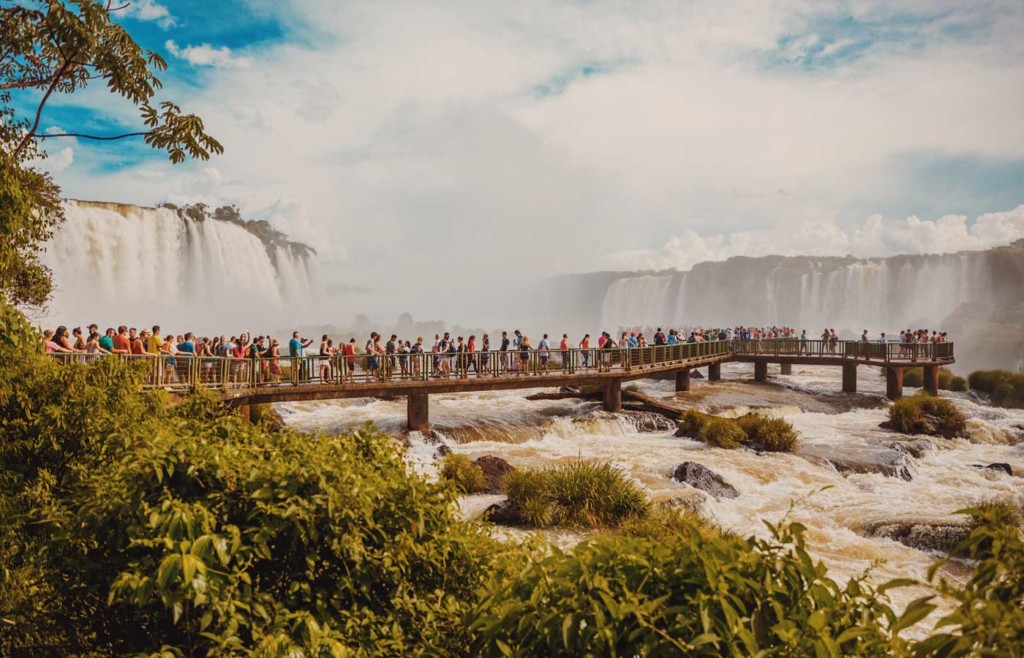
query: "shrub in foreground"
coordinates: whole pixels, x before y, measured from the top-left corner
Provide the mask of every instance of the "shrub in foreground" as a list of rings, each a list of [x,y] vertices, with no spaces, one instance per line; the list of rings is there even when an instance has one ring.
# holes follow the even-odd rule
[[[917,395],[896,400],[889,409],[889,422],[894,430],[907,434],[917,434],[940,435],[949,438],[966,436],[966,418],[950,400],[927,395]]]
[[[968,382],[971,389],[988,394],[992,403],[997,406],[1009,408],[1024,408],[1024,374],[1007,370],[981,370],[972,372],[969,376]]]
[[[440,473],[441,479],[452,483],[460,493],[470,494],[482,492],[487,489],[487,482],[482,468],[465,455],[450,453],[445,458]]]
[[[537,557],[517,576],[495,584],[490,594],[469,614],[468,623],[473,640],[472,656],[672,656],[831,655],[890,656],[900,645],[893,632],[917,620],[914,608],[906,618],[897,617],[887,605],[883,587],[876,590],[858,577],[841,586],[827,577],[825,567],[813,561],[804,548],[803,528],[796,524],[773,527],[771,540],[710,536],[684,518],[672,538],[616,536],[587,541],[565,554],[555,548],[549,555]]]
[[[524,469],[511,472],[506,476],[505,485],[509,513],[523,524],[535,527],[560,526],[598,528],[616,526],[629,519],[646,516],[650,506],[645,494],[619,470],[608,463],[588,460],[579,460],[569,464],[541,469]]]

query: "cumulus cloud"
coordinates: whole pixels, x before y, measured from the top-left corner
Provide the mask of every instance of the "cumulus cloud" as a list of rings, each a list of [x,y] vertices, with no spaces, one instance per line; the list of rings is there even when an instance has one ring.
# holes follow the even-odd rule
[[[868,217],[860,227],[846,231],[832,222],[810,222],[780,230],[742,231],[729,234],[701,235],[691,231],[672,237],[659,249],[626,250],[611,254],[606,261],[610,268],[630,270],[689,269],[698,262],[723,260],[736,256],[796,255],[827,256],[883,257],[899,254],[937,254],[968,250],[978,250],[1005,245],[1024,238],[1024,204],[1010,211],[983,214],[972,221],[962,215],[948,215],[935,220],[922,220],[914,216],[901,220],[888,220],[879,215]]]
[[[166,7],[161,4],[156,0],[130,0],[122,10],[123,16],[133,18],[138,20],[155,22],[163,29],[168,29],[174,26],[177,22]]]
[[[251,64],[251,59],[247,57],[238,57],[227,47],[214,47],[208,44],[190,45],[180,48],[174,40],[169,40],[164,44],[168,51],[175,57],[186,61],[194,66],[199,66],[219,68],[245,68]]]

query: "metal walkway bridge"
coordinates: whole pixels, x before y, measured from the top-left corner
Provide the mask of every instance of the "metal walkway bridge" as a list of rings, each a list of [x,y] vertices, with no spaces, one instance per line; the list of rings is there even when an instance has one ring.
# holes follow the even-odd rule
[[[677,391],[689,391],[691,370],[707,366],[709,381],[720,380],[722,362],[753,362],[755,381],[767,381],[768,364],[780,363],[782,374],[790,374],[793,364],[837,366],[842,368],[842,391],[856,392],[858,365],[884,368],[887,378],[887,394],[892,400],[901,397],[905,368],[924,367],[924,390],[937,396],[939,367],[954,363],[953,343],[900,344],[789,339],[764,339],[745,341],[719,341],[622,349],[499,351],[468,353],[404,353],[265,358],[238,358],[153,355],[121,356],[76,353],[53,355],[60,360],[90,362],[106,357],[145,361],[150,370],[145,386],[186,394],[200,387],[217,390],[223,400],[247,417],[252,404],[370,397],[407,396],[409,429],[429,430],[429,394],[549,387],[601,386],[604,406],[608,411],[620,411],[622,382],[673,372]]]

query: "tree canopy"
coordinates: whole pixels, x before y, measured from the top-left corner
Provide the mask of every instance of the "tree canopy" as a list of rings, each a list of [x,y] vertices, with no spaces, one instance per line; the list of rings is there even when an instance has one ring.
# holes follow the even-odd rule
[[[141,47],[115,19],[131,2],[103,2],[96,0],[35,0],[0,6],[0,238],[0,294],[14,304],[41,305],[48,299],[52,286],[49,271],[38,261],[42,246],[63,219],[59,188],[50,176],[36,166],[37,159],[45,157],[42,140],[69,137],[106,141],[138,136],[155,149],[166,151],[173,164],[189,158],[205,159],[224,151],[220,143],[206,132],[201,117],[183,112],[175,102],[155,98],[162,85],[157,75],[168,66],[158,54]],[[100,81],[107,89],[138,108],[141,130],[113,135],[98,135],[76,132],[43,134],[41,128],[45,109],[55,95],[78,93],[94,81]],[[35,109],[19,112],[26,104]]]

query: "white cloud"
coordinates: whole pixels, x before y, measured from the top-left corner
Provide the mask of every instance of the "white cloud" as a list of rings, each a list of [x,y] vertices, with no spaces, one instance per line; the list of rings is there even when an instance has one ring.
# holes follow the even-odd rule
[[[870,216],[858,229],[844,230],[831,221],[811,222],[776,230],[748,231],[702,236],[690,230],[672,237],[659,249],[622,251],[610,255],[606,262],[608,267],[627,270],[676,269],[685,270],[702,261],[720,261],[735,256],[786,255],[879,257],[900,254],[931,254],[950,253],[963,250],[979,250],[1007,244],[1024,238],[1024,204],[1010,211],[983,214],[972,222],[964,215],[948,215],[933,221],[912,216],[902,220],[887,220],[879,215]]]
[[[205,66],[219,68],[245,68],[251,64],[251,59],[247,57],[239,57],[234,55],[229,47],[214,47],[208,44],[190,45],[181,48],[173,40],[169,40],[164,44],[168,51],[175,57],[183,60],[195,66]]]
[[[157,0],[130,0],[127,7],[123,8],[123,16],[130,17],[138,20],[155,22],[163,29],[169,29],[178,23],[165,6],[161,5]]]
[[[303,232],[322,253],[349,253],[327,268],[328,283],[401,290],[404,309],[432,317],[464,311],[467,286],[597,269],[612,262],[677,264],[741,251],[814,249],[869,250],[865,217],[893,205],[912,209],[924,199],[894,162],[906,154],[928,153],[1012,162],[1024,159],[1024,7],[1019,2],[934,0],[808,2],[804,0],[621,3],[616,0],[570,3],[529,0],[513,3],[448,2],[340,3],[333,0],[263,3],[290,27],[299,22],[317,27],[316,48],[282,43],[245,51],[250,67],[231,66],[237,54],[209,46],[173,46],[178,57],[210,69],[201,90],[168,88],[165,93],[199,114],[227,151],[215,163],[223,179],[204,193]],[[839,48],[843,40],[820,27],[846,11],[871,25],[900,11],[987,22],[984,39],[954,39],[954,31],[920,28],[931,40],[910,50],[879,41],[834,69],[809,71],[776,63],[821,46]],[[200,164],[173,168],[160,161],[114,174],[62,177],[68,193],[152,203],[174,192],[185,196]],[[904,242],[884,242],[883,248],[929,249],[946,230],[883,222]],[[778,43],[798,44],[792,53],[780,52]],[[1013,223],[990,229],[1013,232]]]

